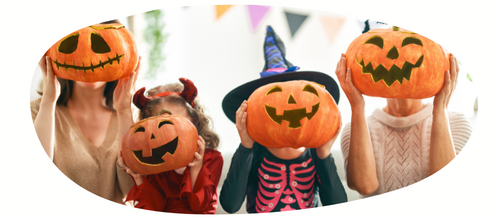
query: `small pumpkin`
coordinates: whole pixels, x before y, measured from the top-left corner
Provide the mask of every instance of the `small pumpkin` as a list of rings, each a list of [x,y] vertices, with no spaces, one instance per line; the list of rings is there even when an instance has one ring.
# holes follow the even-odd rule
[[[288,147],[297,148],[303,147],[312,148],[318,147],[322,145],[333,137],[338,129],[340,123],[339,112],[338,108],[333,98],[325,88],[316,83],[304,80],[293,80],[295,81],[277,82],[271,83],[260,87],[254,91],[248,99],[247,118],[247,129],[251,137],[257,142],[265,147],[278,148]]]
[[[76,81],[89,82],[105,81],[106,82],[117,80],[121,78],[129,76],[137,66],[138,58],[137,45],[131,32],[126,29],[122,24],[98,24],[83,28],[68,35],[57,42],[48,50],[47,54],[52,60],[52,67],[54,72],[57,77]]]
[[[449,52],[436,43],[425,37],[416,33],[396,27],[389,29],[373,29],[357,37],[349,46],[346,52],[347,62],[347,67],[351,68],[354,85],[364,94],[370,96],[375,96],[387,98],[408,98],[419,99],[431,97],[437,94],[443,86],[445,71],[450,69]]]
[[[142,174],[155,174],[172,170],[184,167],[194,160],[194,155],[198,148],[197,144],[198,134],[196,128],[187,118],[177,115],[162,114],[158,116],[154,116],[140,121],[132,125],[124,136],[122,143],[122,155],[127,166],[137,173]]]

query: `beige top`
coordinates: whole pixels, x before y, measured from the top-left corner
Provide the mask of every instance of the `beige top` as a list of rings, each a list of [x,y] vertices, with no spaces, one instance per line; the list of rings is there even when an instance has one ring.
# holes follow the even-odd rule
[[[113,112],[108,130],[102,145],[98,148],[92,145],[86,137],[82,133],[72,117],[67,107],[57,105],[55,112],[55,138],[53,162],[64,174],[77,184],[89,191],[104,198],[120,203],[122,203],[130,190],[134,184],[132,178],[124,171],[117,168],[116,162],[118,154],[118,146],[121,144],[116,140],[117,134],[117,114]],[[34,121],[38,113],[41,99],[31,101],[31,114]]]
[[[367,119],[370,136],[375,159],[376,169],[379,187],[373,194],[365,196],[368,197],[392,191],[415,183],[427,177],[429,170],[429,154],[433,106],[430,102],[424,109],[412,115],[405,117],[395,117],[388,114],[381,109],[377,109]],[[472,130],[469,120],[462,114],[453,112],[449,112],[449,117],[450,129],[456,153],[460,153],[462,149],[467,142],[471,134]],[[344,165],[347,170],[350,141],[350,123],[343,128],[341,136],[341,148],[344,158]]]

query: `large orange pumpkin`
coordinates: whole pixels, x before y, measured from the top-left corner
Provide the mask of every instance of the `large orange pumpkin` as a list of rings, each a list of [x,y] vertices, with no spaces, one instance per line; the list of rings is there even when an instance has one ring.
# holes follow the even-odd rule
[[[131,32],[126,29],[122,24],[98,24],[83,28],[70,34],[57,42],[48,50],[47,54],[52,60],[52,67],[57,77],[76,81],[89,82],[104,81],[108,82],[129,76],[137,66],[138,58],[137,46],[134,38]]]
[[[332,138],[335,134],[340,124],[339,111],[337,106],[333,98],[325,88],[316,83],[303,80],[293,80],[295,81],[277,82],[271,83],[260,87],[254,91],[248,99],[247,118],[247,128],[250,135],[254,140],[265,147],[278,148],[288,147],[297,148],[303,147],[312,148],[319,147]]]
[[[198,149],[197,143],[198,135],[196,128],[188,119],[178,115],[171,115],[166,114],[148,118],[140,121],[131,126],[125,135],[122,142],[122,155],[127,166],[137,173],[142,174],[155,174],[184,167],[194,160],[194,154]]]
[[[439,45],[425,37],[416,33],[395,27],[391,29],[373,29],[357,37],[349,46],[346,52],[347,62],[347,67],[352,69],[353,83],[363,94],[370,96],[375,96],[387,98],[410,98],[419,99],[431,97],[437,94],[443,86],[445,71],[450,69],[449,58],[449,53]]]

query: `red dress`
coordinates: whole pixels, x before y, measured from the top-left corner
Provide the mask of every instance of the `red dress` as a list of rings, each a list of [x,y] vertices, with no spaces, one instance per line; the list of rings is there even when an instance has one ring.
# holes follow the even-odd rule
[[[149,175],[143,179],[143,183],[138,186],[134,185],[127,197],[126,201],[132,201],[136,208],[140,208],[149,210],[160,211],[175,213],[202,214],[215,214],[217,207],[218,197],[216,188],[220,178],[223,165],[223,158],[219,151],[206,149],[204,155],[203,165],[198,175],[194,189],[191,187],[190,171],[188,166],[183,174],[179,174],[174,171],[169,171],[159,174]]]

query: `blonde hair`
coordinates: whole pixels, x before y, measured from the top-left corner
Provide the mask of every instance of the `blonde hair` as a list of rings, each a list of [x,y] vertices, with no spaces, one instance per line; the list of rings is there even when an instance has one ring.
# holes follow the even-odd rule
[[[192,119],[192,123],[197,127],[198,133],[205,141],[205,149],[217,149],[219,145],[219,137],[213,130],[213,123],[210,117],[206,115],[203,106],[199,102],[198,96],[193,102],[196,108],[194,108],[183,98],[177,94],[172,94],[167,96],[154,98],[148,101],[146,105],[145,109],[140,109],[139,118],[140,120],[157,115],[151,113],[154,107],[158,104],[165,102],[181,105],[185,108]],[[185,87],[180,83],[170,83],[172,84],[161,85],[151,89],[147,91],[146,95],[150,97],[163,92],[181,92]]]

